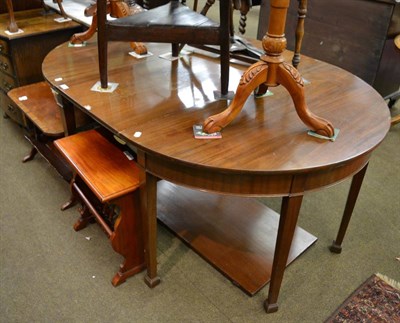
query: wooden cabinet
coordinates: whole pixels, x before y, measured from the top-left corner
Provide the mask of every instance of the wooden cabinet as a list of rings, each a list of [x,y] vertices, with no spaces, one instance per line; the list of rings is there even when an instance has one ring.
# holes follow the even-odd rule
[[[74,33],[82,31],[82,27],[75,22],[58,23],[53,19],[62,17],[53,12],[46,13],[42,8],[30,10],[16,11],[15,16],[18,26],[24,32],[20,33],[10,34],[6,33],[8,20],[8,14],[0,14],[0,105],[5,114],[22,125],[22,115],[18,108],[14,106],[10,99],[7,96],[7,92],[13,88],[43,80],[41,66],[44,58],[50,50],[62,43],[67,41]]]
[[[42,1],[40,0],[28,0],[30,1],[24,0],[12,0],[13,7],[14,11],[30,10],[31,9],[42,8]],[[8,9],[7,8],[6,2],[7,1],[4,0],[0,1],[0,14],[5,13],[7,13]]]
[[[302,45],[301,53],[338,66],[356,75],[371,85],[384,97],[398,90],[400,85],[400,50],[395,47],[394,42],[395,35],[400,34],[400,4],[394,0],[310,0],[308,4],[307,15],[305,21],[305,33]],[[288,43],[288,49],[293,50],[294,46],[297,17],[298,1],[291,0],[285,32]],[[267,30],[270,0],[263,0],[260,12],[260,19],[258,33],[258,39],[262,38]],[[301,61],[299,67],[301,72]]]

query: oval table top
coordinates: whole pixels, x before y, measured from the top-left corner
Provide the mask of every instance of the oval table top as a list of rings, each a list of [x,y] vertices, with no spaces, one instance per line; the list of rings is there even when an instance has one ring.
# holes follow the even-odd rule
[[[70,100],[82,108],[90,106],[85,112],[138,149],[161,161],[170,162],[192,169],[206,168],[221,173],[272,175],[277,174],[296,174],[322,171],[340,166],[348,162],[369,154],[384,138],[390,126],[390,116],[387,106],[381,96],[369,85],[357,77],[342,69],[303,55],[298,69],[306,81],[305,92],[308,109],[315,114],[330,121],[340,131],[334,142],[307,135],[308,130],[298,116],[289,93],[281,86],[270,88],[272,95],[261,98],[249,97],[243,109],[236,119],[223,130],[221,139],[194,139],[192,128],[194,124],[201,124],[207,117],[225,109],[228,101],[214,101],[213,91],[219,88],[219,63],[198,50],[175,61],[164,59],[158,56],[171,50],[169,44],[148,44],[148,49],[153,55],[146,58],[137,59],[129,55],[129,43],[109,42],[108,76],[110,82],[118,82],[118,86],[113,93],[103,93],[90,90],[99,79],[96,42],[91,40],[85,47],[69,47],[64,43],[48,54],[43,63],[43,73],[48,82]],[[232,62],[230,72],[230,90],[235,91],[241,75],[248,65]],[[286,61],[290,61],[292,53],[286,50],[285,55]]]

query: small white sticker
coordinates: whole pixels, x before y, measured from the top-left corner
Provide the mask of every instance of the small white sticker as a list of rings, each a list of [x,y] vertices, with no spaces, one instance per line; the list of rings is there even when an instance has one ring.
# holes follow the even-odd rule
[[[29,98],[26,96],[21,96],[20,98],[19,96],[19,101],[25,101]]]
[[[89,105],[85,105],[84,108],[89,111],[91,110],[91,106]]]
[[[136,138],[137,138],[141,137],[142,133],[143,132],[137,131],[136,131],[133,136]]]
[[[74,44],[70,42],[68,45],[68,47],[85,47],[87,44],[87,42],[80,43]]]
[[[9,30],[5,30],[5,33],[9,35],[13,35],[22,33],[25,32],[21,29],[17,29],[19,30],[15,32],[10,32]]]
[[[136,52],[133,51],[128,53],[129,55],[134,57],[138,59],[143,59],[141,58],[149,57],[153,55],[151,52],[147,52],[146,54],[142,54],[142,55],[136,53]]]
[[[94,83],[96,84],[92,86],[91,91],[102,92],[107,93],[111,93],[117,88],[119,84],[117,83],[110,82],[108,83],[108,87],[104,89],[104,88],[101,87],[101,84],[99,80],[98,82]]]
[[[59,82],[63,80],[63,78],[61,77],[59,77],[53,80],[56,82]]]
[[[178,56],[172,56],[172,52],[169,52],[162,54],[159,55],[160,58],[165,59],[170,61],[174,61],[184,56],[190,55],[194,52],[193,51],[181,50]]]
[[[67,18],[62,17],[58,18],[56,18],[53,20],[59,23],[62,23],[67,22],[72,20],[71,18]]]
[[[61,84],[60,87],[61,89],[66,90],[70,88],[65,84]]]

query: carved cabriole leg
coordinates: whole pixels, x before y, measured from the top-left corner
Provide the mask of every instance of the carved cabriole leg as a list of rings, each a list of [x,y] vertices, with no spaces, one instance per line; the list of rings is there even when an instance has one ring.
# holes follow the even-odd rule
[[[113,286],[117,286],[126,281],[127,278],[143,270],[145,266],[144,255],[144,250],[141,215],[140,210],[139,191],[135,191],[135,192],[113,201],[120,209],[120,213],[114,224],[114,230],[110,238],[111,245],[115,251],[124,257],[124,261],[120,266],[120,270],[115,275],[112,280]]]
[[[111,17],[120,18],[128,16],[139,12],[139,10],[136,11],[131,13],[129,6],[122,0],[110,0],[110,13]],[[130,45],[133,51],[134,50],[138,55],[143,55],[147,53],[147,49],[146,47],[143,43],[139,42],[131,42]]]
[[[282,81],[292,97],[295,106],[301,120],[313,130],[322,135],[330,137],[334,135],[334,130],[331,124],[327,121],[314,115],[308,111],[306,106],[303,87],[297,82],[300,77],[297,71],[293,69],[296,73],[289,69],[283,64],[284,60],[282,54],[286,47],[286,39],[284,36],[287,10],[289,5],[289,0],[271,0],[271,7],[269,21],[268,31],[262,40],[263,48],[266,54],[261,57],[262,62],[261,66],[267,65],[269,68],[263,67],[263,73],[259,74],[261,71],[253,71],[256,65],[252,65],[245,73],[245,78],[241,80],[234,99],[229,107],[221,113],[207,118],[203,124],[204,131],[209,132],[219,131],[230,123],[242,109],[250,93],[260,85],[264,87],[271,87],[278,86]],[[266,78],[263,80],[259,77],[265,73]],[[252,78],[253,74],[258,76]],[[247,82],[246,83],[246,79],[251,79]]]
[[[305,99],[304,90],[304,84],[302,79],[298,71],[291,65],[287,63],[283,63],[279,65],[277,73],[277,79],[278,83],[285,87],[291,95],[294,104],[298,115],[305,125],[319,134],[329,137],[333,135],[334,129],[330,122],[313,114],[313,113],[308,110]]]
[[[12,0],[7,0],[6,5],[7,3],[7,8],[9,15],[10,22],[9,23],[8,27],[8,31],[13,33],[18,31],[19,29],[15,20],[13,7]]]
[[[306,17],[307,11],[307,0],[299,0],[298,14],[298,18],[296,30],[295,35],[295,46],[294,55],[292,61],[292,65],[296,68],[297,68],[299,63],[300,63],[300,54],[304,32],[304,21]]]
[[[249,96],[260,84],[264,83],[267,77],[268,65],[264,62],[260,61],[252,65],[242,76],[232,102],[227,109],[220,113],[207,118],[203,124],[203,129],[210,133],[219,131],[230,123],[239,113],[243,107],[244,104]]]
[[[93,16],[91,25],[90,26],[85,32],[73,34],[70,40],[70,42],[73,44],[81,44],[90,39],[95,33],[97,29],[97,13],[95,12]]]

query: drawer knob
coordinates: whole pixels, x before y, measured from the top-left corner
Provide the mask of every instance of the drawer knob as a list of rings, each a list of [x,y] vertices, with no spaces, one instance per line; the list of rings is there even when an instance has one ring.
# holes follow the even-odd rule
[[[8,68],[8,64],[3,62],[1,62],[1,65],[0,65],[3,70],[7,70]]]

